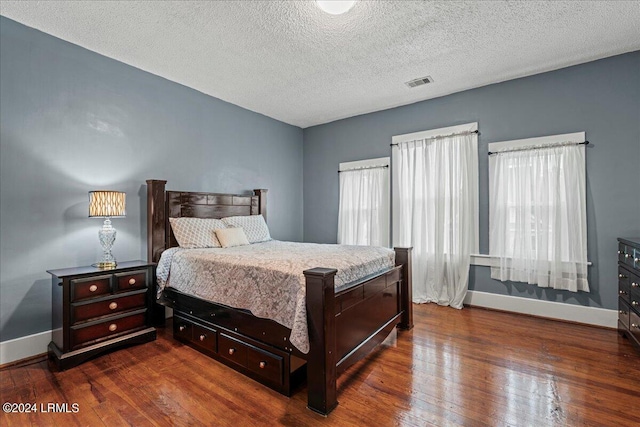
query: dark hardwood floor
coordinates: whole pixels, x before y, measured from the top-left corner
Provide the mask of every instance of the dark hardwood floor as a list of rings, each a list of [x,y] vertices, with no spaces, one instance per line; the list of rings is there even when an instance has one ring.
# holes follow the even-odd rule
[[[474,308],[459,310],[429,304],[415,306],[415,328],[409,332],[399,332],[397,340],[389,340],[389,346],[352,367],[339,379],[339,406],[327,419],[306,409],[306,389],[301,389],[291,398],[286,398],[173,340],[169,329],[160,329],[156,342],[127,348],[94,359],[68,371],[51,373],[44,362],[1,370],[1,402],[36,403],[39,411],[49,403],[77,403],[79,411],[75,413],[40,412],[28,414],[1,413],[1,426],[156,426],[172,425],[249,426],[365,425],[370,426],[480,425],[501,426],[640,426],[640,357],[626,340],[615,331]]]

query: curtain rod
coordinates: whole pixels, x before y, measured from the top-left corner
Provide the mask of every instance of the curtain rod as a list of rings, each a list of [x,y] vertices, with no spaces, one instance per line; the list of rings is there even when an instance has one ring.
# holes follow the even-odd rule
[[[515,148],[502,151],[494,152],[488,152],[488,155],[493,155],[507,152],[524,151],[552,148],[560,146],[573,145],[589,145],[589,140],[582,142],[574,142],[562,143],[553,145],[549,145],[536,147],[529,147]]]
[[[433,137],[420,139],[425,141],[446,138],[454,136],[472,134],[479,134],[479,130],[474,130],[476,131],[468,131],[457,133],[450,134],[446,135],[441,135]],[[397,146],[401,143],[391,143],[390,146]],[[409,141],[404,141],[407,142]]]
[[[387,168],[390,166],[388,165],[381,165],[379,166],[373,166],[357,168],[347,169],[343,170],[339,170],[338,173],[363,170],[370,169],[383,168]]]

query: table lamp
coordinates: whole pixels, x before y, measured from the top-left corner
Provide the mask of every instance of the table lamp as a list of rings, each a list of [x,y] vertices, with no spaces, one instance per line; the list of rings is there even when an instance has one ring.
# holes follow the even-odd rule
[[[116,237],[116,230],[111,224],[110,218],[115,217],[125,217],[126,194],[124,192],[112,191],[89,191],[89,217],[101,217],[105,218],[103,226],[99,231],[99,240],[103,250],[103,256],[100,262],[93,264],[93,266],[102,269],[110,269],[116,267],[116,261],[111,252],[111,249]]]

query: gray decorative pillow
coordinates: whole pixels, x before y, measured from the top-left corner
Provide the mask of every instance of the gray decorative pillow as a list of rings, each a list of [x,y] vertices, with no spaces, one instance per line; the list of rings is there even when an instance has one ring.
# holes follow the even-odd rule
[[[225,223],[219,219],[182,217],[180,218],[169,218],[173,232],[180,247],[185,248],[199,248],[222,247],[215,233],[215,229],[223,229],[227,227]]]
[[[270,234],[268,227],[262,215],[251,215],[249,216],[242,216],[226,217],[221,220],[229,227],[239,227],[243,229],[250,243],[257,243],[272,240]]]

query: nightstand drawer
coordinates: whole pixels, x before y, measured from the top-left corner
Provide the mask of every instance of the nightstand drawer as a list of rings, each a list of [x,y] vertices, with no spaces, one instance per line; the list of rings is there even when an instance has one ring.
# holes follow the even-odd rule
[[[629,291],[629,299],[631,303],[635,301],[640,304],[640,276],[633,273],[629,274],[628,286]],[[640,305],[637,305],[633,307],[640,312]]]
[[[87,278],[77,279],[71,280],[71,301],[76,301],[84,299],[91,298],[111,293],[111,275],[104,275],[102,276],[95,276]]]
[[[638,343],[640,343],[640,317],[637,313],[632,310],[630,311],[629,324],[629,332],[631,333]]]
[[[619,243],[618,250],[618,261],[627,265],[632,268],[640,269],[640,248],[635,248],[631,246],[621,243]]]
[[[142,292],[134,295],[108,299],[102,301],[82,304],[72,304],[71,315],[71,323],[73,324],[82,321],[102,316],[121,312],[138,308],[144,308],[146,301],[146,293]]]
[[[619,297],[623,299],[625,302],[630,303],[630,294],[631,292],[630,279],[632,275],[629,271],[619,265],[618,270],[618,293]]]
[[[626,302],[621,298],[619,300],[619,316],[618,318],[620,322],[621,322],[625,329],[629,329],[630,309]]]
[[[128,291],[132,290],[145,288],[147,285],[147,272],[145,269],[140,271],[134,271],[125,273],[115,274],[117,285],[116,292]]]
[[[132,315],[121,317],[107,319],[102,322],[80,327],[76,326],[71,328],[71,348],[76,348],[86,344],[116,336],[125,332],[144,327],[145,325],[146,309],[139,311]]]

